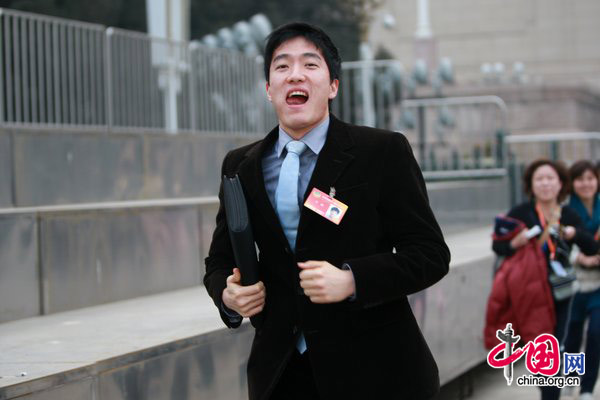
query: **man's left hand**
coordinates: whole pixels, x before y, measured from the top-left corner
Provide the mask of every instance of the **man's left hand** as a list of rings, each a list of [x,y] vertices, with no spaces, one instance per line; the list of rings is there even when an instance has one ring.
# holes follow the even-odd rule
[[[333,303],[343,301],[355,293],[355,285],[353,273],[349,270],[342,270],[325,261],[311,261],[299,262],[298,265],[301,270],[300,275],[300,284],[303,289],[306,296],[308,296],[313,303]]]

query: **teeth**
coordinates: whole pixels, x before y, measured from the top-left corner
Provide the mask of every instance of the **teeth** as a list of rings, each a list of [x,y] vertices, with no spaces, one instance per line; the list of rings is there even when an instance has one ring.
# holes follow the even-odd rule
[[[289,97],[297,95],[298,96],[308,97],[307,93],[303,91],[294,91],[290,93]]]

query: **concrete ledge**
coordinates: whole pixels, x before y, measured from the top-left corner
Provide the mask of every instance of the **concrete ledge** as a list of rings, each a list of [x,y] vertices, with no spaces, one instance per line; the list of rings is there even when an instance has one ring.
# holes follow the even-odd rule
[[[437,362],[440,374],[441,385],[445,384],[484,361],[487,353],[483,345],[483,333],[486,305],[492,282],[492,267],[494,260],[494,255],[491,249],[491,238],[492,226],[471,228],[446,235],[446,241],[451,251],[450,271],[447,276],[438,283],[425,291],[411,296],[411,305],[426,340]],[[424,301],[418,298],[425,297]]]
[[[234,331],[225,328],[203,287],[182,290],[51,315],[0,324],[0,399],[32,399],[40,395],[45,399],[73,398],[84,399],[128,399],[145,398],[144,393],[152,388],[154,398],[188,398],[171,396],[175,393],[204,398],[240,399],[246,397],[246,381],[245,370],[253,329],[247,324]],[[152,381],[161,383],[155,390]],[[79,397],[83,390],[85,397]]]

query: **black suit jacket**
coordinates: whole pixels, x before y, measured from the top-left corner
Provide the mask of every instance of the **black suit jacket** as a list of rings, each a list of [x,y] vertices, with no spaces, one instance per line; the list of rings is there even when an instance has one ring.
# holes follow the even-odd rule
[[[223,160],[222,175],[239,173],[247,200],[255,238],[259,251],[260,276],[266,287],[266,301],[263,320],[256,330],[248,365],[249,396],[251,400],[267,399],[295,346],[298,333],[304,332],[317,386],[323,399],[355,399],[378,398],[428,399],[439,391],[438,369],[409,307],[407,295],[427,288],[447,274],[450,256],[439,227],[429,206],[423,178],[407,140],[399,133],[349,125],[331,117],[326,142],[320,153],[305,196],[315,187],[328,194],[330,187],[336,187],[336,197],[349,207],[341,223],[336,225],[305,207],[301,208],[295,254],[291,251],[265,189],[261,162],[263,154],[277,140],[278,128],[273,129],[263,140],[232,151]],[[299,283],[299,271],[296,261],[325,260],[338,267],[348,262],[355,277],[357,299],[333,304],[314,304],[304,295]],[[206,264],[205,286],[220,311],[222,293],[234,265],[223,206],[217,213],[217,223]],[[225,325],[235,328],[228,317],[221,312]]]

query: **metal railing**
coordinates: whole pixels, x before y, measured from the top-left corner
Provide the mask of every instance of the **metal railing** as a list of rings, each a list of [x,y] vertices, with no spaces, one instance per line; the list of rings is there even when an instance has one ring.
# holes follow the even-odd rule
[[[507,134],[507,109],[503,100],[496,96],[484,96],[420,99],[407,99],[405,91],[408,84],[402,64],[396,60],[365,60],[342,63],[342,74],[338,96],[332,104],[332,111],[347,122],[403,132],[416,148],[416,157],[423,171],[483,170],[493,168],[503,168],[505,164],[504,159],[503,136]]]
[[[208,48],[193,41],[191,48],[193,78],[191,82],[194,108],[191,129],[196,130],[202,126],[201,130],[243,132],[254,132],[263,134],[271,130],[277,123],[275,112],[271,104],[267,99],[264,79],[262,58],[258,59],[248,57],[241,53],[223,49]]]
[[[0,9],[0,30],[2,37],[0,47],[0,122],[16,124],[106,125],[105,108],[105,74],[103,62],[104,52],[104,30],[103,26]]]
[[[276,123],[275,115],[266,97],[261,61],[230,50],[208,48],[197,42],[179,42],[150,37],[146,34],[58,18],[0,9],[0,121],[4,126],[80,126],[122,130],[206,131],[240,133],[265,133]]]
[[[396,130],[400,128],[401,114],[398,108],[402,101],[403,96],[402,89],[402,76],[404,69],[401,63],[396,60],[368,60],[366,61],[355,61],[342,63],[342,73],[338,95],[332,105],[332,111],[343,120],[354,124],[379,127],[383,129]]]
[[[248,134],[265,134],[277,123],[275,112],[266,97],[262,60],[229,50],[209,48],[197,42],[179,42],[150,37],[146,34],[45,16],[0,9],[0,75],[0,124],[6,126],[96,127],[109,130],[210,132]],[[474,170],[504,167],[501,136],[506,133],[506,106],[496,96],[410,100],[403,93],[403,67],[397,60],[369,60],[343,63],[340,92],[332,106],[332,111],[345,121],[403,132],[416,147],[416,156],[424,171]]]
[[[520,164],[529,163],[534,160],[542,157],[565,162],[567,164],[571,164],[576,161],[582,159],[587,159],[595,161],[600,159],[600,132],[562,132],[564,133],[517,135],[511,135],[506,137],[506,141],[509,148],[511,158],[513,162]]]
[[[505,167],[504,136],[508,133],[507,120],[507,108],[503,100],[496,96],[473,96],[465,97],[422,99],[412,99],[404,100],[401,105],[401,124],[399,128],[415,147],[415,153],[422,169],[426,171],[463,170],[483,170]]]

